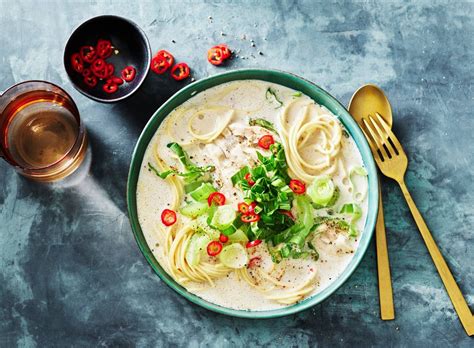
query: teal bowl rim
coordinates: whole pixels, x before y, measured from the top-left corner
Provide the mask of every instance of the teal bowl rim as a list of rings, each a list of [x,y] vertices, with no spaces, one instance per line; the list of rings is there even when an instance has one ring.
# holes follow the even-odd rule
[[[134,236],[141,251],[159,278],[179,294],[195,304],[218,313],[243,318],[273,318],[293,314],[309,308],[323,301],[333,293],[349,278],[361,261],[370,243],[373,234],[378,208],[378,183],[377,172],[370,148],[361,130],[343,105],[327,92],[315,84],[296,75],[278,70],[254,69],[243,69],[226,72],[205,78],[188,85],[176,93],[159,108],[150,119],[144,128],[133,151],[127,184],[127,201],[129,217]],[[293,305],[279,309],[262,311],[237,310],[211,303],[188,291],[174,280],[160,265],[153,255],[146,241],[138,221],[136,202],[136,187],[144,154],[149,143],[164,118],[174,109],[196,94],[217,85],[228,82],[248,79],[256,79],[276,83],[302,92],[310,97],[318,103],[325,106],[339,118],[356,143],[368,173],[368,205],[367,220],[356,251],[352,259],[340,276],[322,291]]]

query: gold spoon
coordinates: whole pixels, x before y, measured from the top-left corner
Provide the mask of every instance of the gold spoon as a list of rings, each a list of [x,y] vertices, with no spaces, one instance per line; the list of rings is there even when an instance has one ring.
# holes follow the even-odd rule
[[[380,306],[381,316],[382,320],[393,320],[395,317],[394,311],[393,294],[387,245],[383,209],[380,181],[379,179],[379,204],[377,220],[375,229],[376,233],[377,262]],[[349,112],[360,126],[362,126],[362,118],[366,118],[370,115],[380,114],[391,128],[392,126],[392,112],[390,104],[386,96],[380,88],[370,83],[359,88],[353,95],[349,104]]]

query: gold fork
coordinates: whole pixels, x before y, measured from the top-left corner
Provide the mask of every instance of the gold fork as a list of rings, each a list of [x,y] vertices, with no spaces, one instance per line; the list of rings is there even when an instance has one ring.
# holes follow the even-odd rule
[[[405,184],[404,178],[407,167],[408,161],[407,157],[400,143],[382,117],[377,112],[375,117],[370,115],[362,120],[365,127],[364,132],[365,132],[375,159],[379,168],[384,175],[398,182],[424,241],[452,302],[463,326],[469,336],[474,335],[474,317],[457,284],[450,270],[420,213],[417,208]]]

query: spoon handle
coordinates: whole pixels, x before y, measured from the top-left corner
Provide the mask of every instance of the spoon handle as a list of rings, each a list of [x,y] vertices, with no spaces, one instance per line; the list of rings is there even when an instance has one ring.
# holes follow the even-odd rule
[[[474,335],[474,317],[455,280],[448,266],[430,232],[424,220],[416,206],[405,184],[404,179],[403,179],[398,182],[421,234],[424,241],[435,265],[451,300],[463,326],[469,336]]]
[[[384,220],[384,216],[380,180],[379,181],[379,203],[377,220],[375,229],[376,235],[377,264],[379,288],[379,296],[381,316],[381,320],[392,320],[395,318],[392,286],[387,244]]]

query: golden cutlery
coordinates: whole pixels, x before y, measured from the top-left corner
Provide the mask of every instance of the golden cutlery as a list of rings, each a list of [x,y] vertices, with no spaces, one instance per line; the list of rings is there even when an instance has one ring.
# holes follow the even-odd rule
[[[376,237],[377,263],[379,293],[380,311],[382,320],[392,320],[395,318],[392,286],[386,234],[385,228],[381,188],[379,179],[379,203],[377,220],[375,229]],[[387,98],[381,89],[375,85],[367,84],[358,89],[353,95],[349,104],[349,112],[362,129],[362,118],[379,111],[390,128],[392,124],[392,112],[390,104]]]
[[[365,132],[378,167],[384,175],[397,181],[403,193],[415,221],[435,265],[451,300],[463,326],[469,336],[474,335],[474,317],[437,245],[432,236],[424,220],[416,206],[405,184],[404,178],[407,167],[408,161],[407,157],[400,143],[385,121],[377,112],[374,116],[370,115],[362,119],[364,126],[363,131]]]

